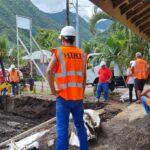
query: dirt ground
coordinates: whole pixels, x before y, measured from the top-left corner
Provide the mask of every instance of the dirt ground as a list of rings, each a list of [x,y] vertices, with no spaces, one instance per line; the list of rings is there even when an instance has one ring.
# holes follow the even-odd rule
[[[105,104],[103,101],[99,104],[95,102],[95,96],[86,96],[84,101],[84,105],[85,109],[89,109],[89,108],[97,110],[102,108],[104,111],[100,116],[102,123],[102,127],[98,130],[99,136],[98,140],[93,142],[92,140],[90,143],[90,149],[93,150],[130,150],[128,149],[135,150],[149,150],[150,144],[150,117],[148,116],[144,118],[135,120],[135,121],[125,125],[119,124],[117,121],[117,124],[111,123],[113,118],[128,107],[128,103],[123,103],[118,100],[119,96],[114,94],[110,96],[109,103]],[[12,97],[6,97],[10,100],[14,100],[14,109],[10,109],[9,112],[4,111],[4,107],[3,107],[5,103],[3,97],[0,97],[0,143],[31,128],[55,116],[55,98],[49,95],[45,96],[41,95],[37,96],[33,95],[32,96]],[[74,147],[69,149],[75,149]],[[113,127],[116,126],[116,128]],[[45,150],[47,149],[42,149]]]
[[[1,95],[0,100],[0,142],[2,142],[24,131],[51,118],[55,116],[55,98],[52,96],[43,96],[39,95],[38,97],[36,94],[36,98],[33,94],[33,96],[9,97],[7,97],[3,98]],[[105,120],[110,119],[117,113],[121,111],[120,108],[122,104],[112,102],[112,106],[110,110],[109,106],[105,109],[107,113],[104,113],[101,117],[103,121],[107,121]],[[106,104],[101,103],[101,105],[97,105],[94,101],[94,97],[92,96],[88,96],[85,98],[84,105],[85,109],[89,109],[89,108],[93,109],[97,109],[104,108]],[[13,109],[9,109],[9,111],[4,111],[4,107],[5,101],[4,99],[7,99],[7,101],[14,101],[14,107]]]
[[[91,150],[149,150],[150,148],[150,131],[149,133],[150,127],[150,116],[145,116],[144,118],[140,118],[126,125],[120,130],[118,130],[114,129],[114,125],[112,126],[111,124],[103,123],[102,126],[101,131],[99,134],[99,138],[97,142],[93,144]],[[117,123],[115,128],[120,128],[119,123],[118,125]]]

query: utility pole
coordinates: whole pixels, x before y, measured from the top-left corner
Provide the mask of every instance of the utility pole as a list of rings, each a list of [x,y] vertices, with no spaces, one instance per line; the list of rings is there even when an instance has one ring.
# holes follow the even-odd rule
[[[69,25],[70,25],[69,12],[69,0],[66,0],[66,24]]]
[[[79,23],[78,10],[78,0],[76,0],[76,46],[79,47]]]

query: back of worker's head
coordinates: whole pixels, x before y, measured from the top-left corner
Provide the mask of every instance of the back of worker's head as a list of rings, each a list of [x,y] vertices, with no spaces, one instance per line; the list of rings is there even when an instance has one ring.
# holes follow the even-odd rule
[[[69,42],[67,43],[73,44],[75,42],[76,32],[73,26],[64,26],[66,27],[62,28],[60,35],[61,40],[64,41]]]
[[[137,57],[135,58],[142,58],[142,56],[141,52],[137,52],[135,56]]]

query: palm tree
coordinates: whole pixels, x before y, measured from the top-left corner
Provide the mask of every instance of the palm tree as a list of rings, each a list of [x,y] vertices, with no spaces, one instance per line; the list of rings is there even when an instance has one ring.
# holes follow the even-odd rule
[[[90,20],[89,27],[90,31],[94,34],[96,33],[95,26],[97,22],[98,21],[102,19],[108,19],[113,20],[113,18],[108,15],[104,12],[100,11],[99,12],[95,11],[94,12],[94,13]]]
[[[89,27],[91,32],[95,34],[96,33],[95,26],[97,22],[101,19],[108,19],[113,20],[113,23],[109,30],[110,30],[111,33],[109,38],[107,39],[105,44],[100,43],[100,44],[105,46],[104,50],[105,49],[111,49],[111,52],[115,53],[118,55],[116,56],[120,55],[120,57],[119,57],[114,58],[113,56],[114,61],[118,62],[123,60],[118,60],[126,57],[125,56],[126,54],[127,59],[123,59],[125,62],[125,64],[130,63],[128,62],[132,59],[134,59],[135,53],[138,51],[142,52],[145,56],[149,56],[145,54],[148,53],[148,43],[146,43],[143,39],[139,37],[135,34],[129,29],[111,17],[106,14],[106,13],[99,11],[100,12],[95,11],[95,12],[90,20],[90,23]],[[117,53],[115,49],[118,47],[119,42],[125,43],[127,43],[122,45],[126,46],[124,48],[120,47],[120,50],[117,50]],[[123,40],[120,40],[120,37],[116,34],[124,36]],[[113,49],[112,48],[113,41],[114,42],[116,42],[117,41],[118,41],[117,44],[114,43]],[[104,54],[102,55],[106,55],[106,51],[103,51]],[[115,41],[114,39],[114,36],[115,37]],[[97,41],[98,43],[100,42],[98,41]],[[118,36],[118,39],[116,39],[117,38]]]
[[[0,63],[4,77],[5,77],[5,71],[3,63],[3,58],[6,54],[6,38],[2,37],[0,37]]]

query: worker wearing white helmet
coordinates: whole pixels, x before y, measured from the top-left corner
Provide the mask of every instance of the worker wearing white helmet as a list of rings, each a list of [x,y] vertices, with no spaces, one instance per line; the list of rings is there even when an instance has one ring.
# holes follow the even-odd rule
[[[70,26],[65,26],[61,31],[59,38],[61,39],[61,46],[57,48],[52,49],[52,53],[53,55],[51,60],[47,69],[49,83],[52,94],[56,96],[56,127],[57,135],[56,146],[56,150],[67,150],[68,148],[68,134],[69,114],[71,113],[74,119],[74,122],[77,129],[78,138],[80,143],[80,149],[83,150],[88,150],[88,145],[86,129],[85,128],[83,118],[83,102],[85,85],[86,79],[85,80],[86,74],[86,59],[85,55],[80,48],[75,47],[74,45],[76,34],[74,27]],[[56,88],[54,85],[54,80],[55,78],[55,82]]]
[[[12,94],[14,97],[17,93],[18,95],[19,90],[19,86],[20,76],[18,70],[16,69],[14,64],[13,63],[10,67],[9,78],[10,82],[12,85]]]
[[[96,101],[99,102],[100,100],[101,94],[103,91],[104,95],[104,101],[107,102],[108,100],[108,93],[109,83],[111,79],[112,73],[110,69],[106,66],[106,62],[105,61],[101,61],[100,66],[100,68],[98,72],[99,76],[99,79],[97,87],[96,96]]]
[[[132,69],[131,69],[135,62],[136,61],[131,60],[133,61],[130,61],[130,66],[127,70],[127,71],[126,75],[127,73],[126,83],[129,90],[129,104],[131,104],[133,100],[132,96],[133,98],[132,93],[134,85],[134,78],[133,74]],[[136,99],[139,99],[137,97],[137,93],[135,90]]]
[[[105,61],[101,61],[100,65],[101,67],[106,65],[106,62]]]
[[[15,65],[13,64],[11,64],[10,68],[13,69],[15,68]]]
[[[144,88],[145,83],[148,76],[148,63],[147,61],[143,59],[141,52],[137,52],[135,55],[136,59],[134,64],[132,64],[132,70],[134,77],[134,82],[135,88],[138,94],[138,99],[137,103],[141,103],[140,96],[141,98],[141,94]]]

